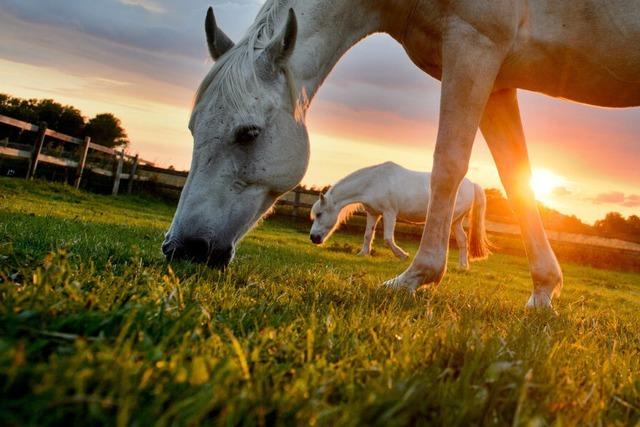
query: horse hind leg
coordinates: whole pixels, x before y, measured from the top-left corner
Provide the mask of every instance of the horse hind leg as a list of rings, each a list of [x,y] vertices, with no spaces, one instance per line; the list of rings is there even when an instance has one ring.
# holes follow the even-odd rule
[[[532,190],[526,183],[530,182],[531,170],[517,100],[517,93],[515,89],[493,93],[489,100],[481,124],[481,129],[496,163],[504,187],[510,202],[516,212],[520,225],[533,281],[533,291],[526,308],[551,307],[552,298],[560,292],[563,283],[562,272],[547,238]]]
[[[401,248],[396,244],[394,236],[396,221],[396,212],[386,212],[383,214],[384,228],[384,238],[386,243],[393,252],[395,256],[403,260],[408,258],[409,254]]]
[[[467,236],[464,230],[462,225],[464,216],[453,223],[453,228],[454,234],[458,248],[459,252],[459,267],[464,270],[468,270],[469,268],[468,254],[469,250]]]

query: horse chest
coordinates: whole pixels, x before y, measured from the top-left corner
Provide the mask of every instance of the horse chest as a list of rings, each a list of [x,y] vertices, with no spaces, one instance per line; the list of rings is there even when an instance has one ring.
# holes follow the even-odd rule
[[[440,27],[441,17],[441,13],[434,4],[426,4],[422,6],[416,6],[409,19],[406,25],[401,32],[393,35],[402,45],[410,59],[423,71],[436,79],[440,80],[442,73],[442,32]]]
[[[441,80],[442,74],[442,62],[441,47],[438,41],[434,40],[426,34],[417,32],[411,39],[405,40],[403,46],[407,54],[414,64],[426,73],[437,80]]]

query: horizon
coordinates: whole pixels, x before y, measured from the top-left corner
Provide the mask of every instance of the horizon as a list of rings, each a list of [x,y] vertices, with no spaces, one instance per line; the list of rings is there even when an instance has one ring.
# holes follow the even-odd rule
[[[0,48],[0,92],[23,98],[51,98],[80,109],[86,116],[109,111],[121,119],[131,142],[130,151],[150,161],[188,171],[192,147],[187,125],[194,91],[212,64],[207,53],[203,25],[206,8],[212,2],[220,25],[234,41],[241,38],[263,2],[249,0],[227,1],[194,1],[176,6],[167,1],[139,0],[100,0],[88,5],[76,0],[54,5],[36,0],[0,0],[0,34],[6,42]],[[323,187],[362,167],[391,160],[414,170],[430,171],[437,127],[440,83],[415,68],[399,45],[389,37],[376,34],[351,50],[340,62],[320,90],[308,114],[312,160],[302,184]],[[628,216],[640,211],[640,119],[640,108],[616,109],[596,108],[520,91],[521,110],[534,173],[534,190],[538,199],[549,207],[591,224],[613,210]],[[497,188],[504,192],[486,144],[478,132],[467,177],[487,188]]]

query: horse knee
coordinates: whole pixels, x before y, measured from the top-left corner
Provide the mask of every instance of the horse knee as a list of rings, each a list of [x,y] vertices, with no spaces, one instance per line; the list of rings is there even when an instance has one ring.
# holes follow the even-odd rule
[[[431,186],[433,191],[442,191],[447,192],[452,191],[457,188],[468,171],[468,165],[453,158],[449,158],[448,156],[437,156],[433,163],[435,164],[431,179]]]

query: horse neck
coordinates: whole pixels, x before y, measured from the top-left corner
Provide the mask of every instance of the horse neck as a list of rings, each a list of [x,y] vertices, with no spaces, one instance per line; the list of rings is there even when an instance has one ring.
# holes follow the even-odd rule
[[[344,178],[335,184],[328,192],[337,208],[341,210],[352,204],[359,203],[367,203],[364,190],[365,190],[368,180],[360,173],[357,172]]]
[[[405,16],[402,9],[407,7],[396,0],[292,0],[291,5],[295,9],[299,22],[299,32],[295,50],[290,61],[290,67],[298,89],[306,100],[310,102],[328,75],[342,56],[353,46],[367,36],[380,31],[391,32],[388,22],[388,15]]]

